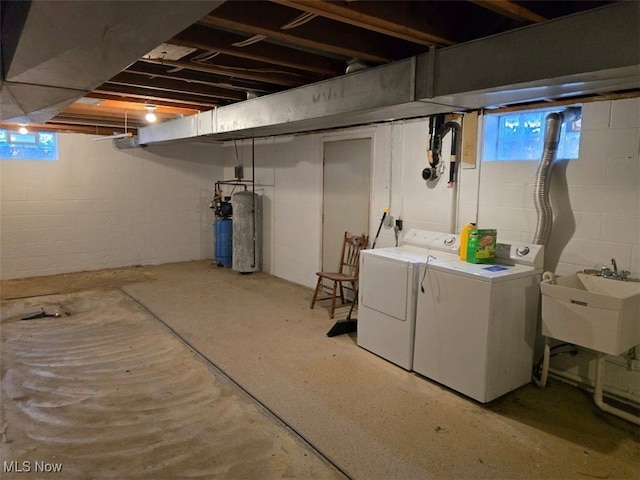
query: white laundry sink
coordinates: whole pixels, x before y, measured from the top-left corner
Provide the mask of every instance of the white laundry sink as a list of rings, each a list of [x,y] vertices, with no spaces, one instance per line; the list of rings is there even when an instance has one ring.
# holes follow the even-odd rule
[[[543,335],[612,355],[618,355],[640,343],[640,282],[622,281],[581,273],[545,280],[541,283],[542,303],[542,331]]]

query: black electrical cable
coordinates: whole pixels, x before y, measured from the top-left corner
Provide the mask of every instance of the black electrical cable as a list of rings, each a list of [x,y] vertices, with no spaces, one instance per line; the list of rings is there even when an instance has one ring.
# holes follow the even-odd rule
[[[430,255],[428,255],[427,260],[425,265],[425,269],[421,280],[420,288],[422,293],[425,293],[425,290],[423,284],[426,277],[427,272],[430,260],[434,260],[438,259],[434,256]]]

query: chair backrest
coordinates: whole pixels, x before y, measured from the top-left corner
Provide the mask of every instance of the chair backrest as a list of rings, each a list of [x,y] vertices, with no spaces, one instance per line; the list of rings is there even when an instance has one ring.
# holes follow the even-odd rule
[[[359,235],[350,235],[345,231],[341,256],[341,261],[339,269],[340,273],[357,277],[359,272],[359,258],[361,250],[367,248],[369,240],[365,234]]]

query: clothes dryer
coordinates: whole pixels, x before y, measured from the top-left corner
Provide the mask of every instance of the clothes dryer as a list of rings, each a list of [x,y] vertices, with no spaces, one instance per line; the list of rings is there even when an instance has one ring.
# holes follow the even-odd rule
[[[412,229],[404,237],[400,246],[386,248],[363,250],[360,256],[359,292],[357,342],[359,346],[407,370],[412,370],[415,328],[416,302],[420,279],[420,266],[428,262],[446,258],[452,260],[456,258],[459,245],[459,236],[452,234]]]

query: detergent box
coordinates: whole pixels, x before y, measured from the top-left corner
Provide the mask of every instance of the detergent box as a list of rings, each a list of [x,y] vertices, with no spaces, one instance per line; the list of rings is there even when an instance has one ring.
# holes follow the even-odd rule
[[[496,245],[497,231],[494,229],[476,229],[469,231],[469,236],[467,246],[467,250],[466,261],[470,263],[494,263],[496,255]]]

